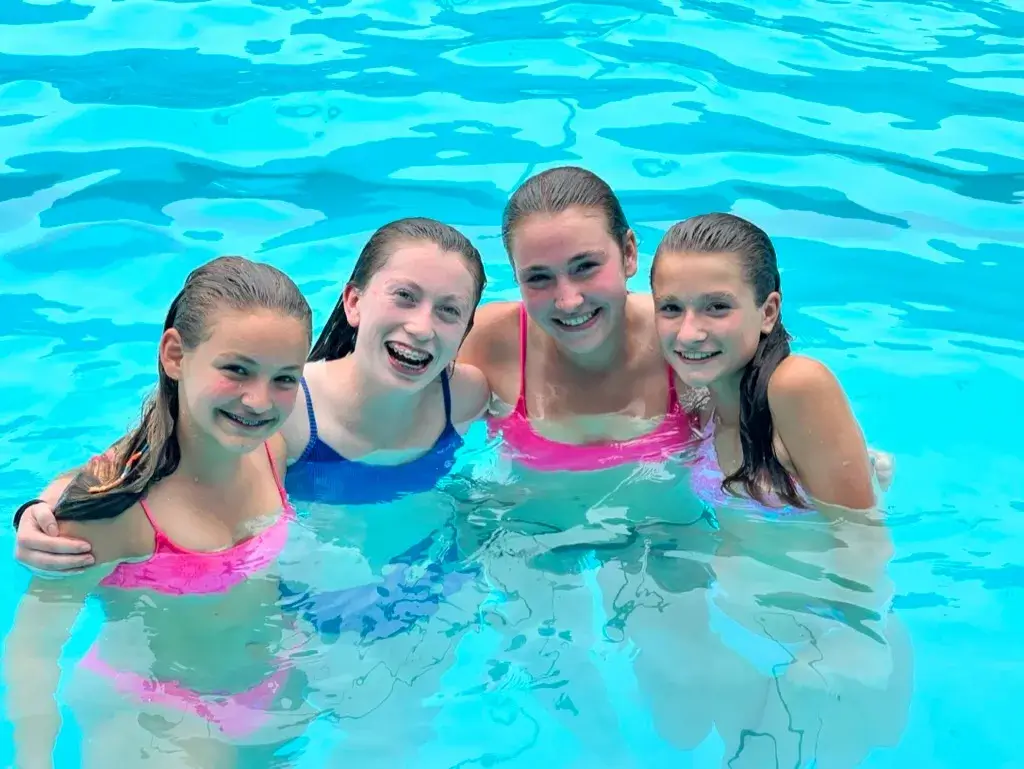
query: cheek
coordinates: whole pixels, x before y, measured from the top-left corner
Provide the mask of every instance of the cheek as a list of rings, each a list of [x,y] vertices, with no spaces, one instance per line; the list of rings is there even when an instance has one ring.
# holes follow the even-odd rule
[[[523,303],[528,315],[535,316],[553,303],[555,296],[554,290],[546,287],[539,288],[523,285],[521,290]]]
[[[293,388],[281,389],[273,389],[271,399],[274,407],[280,411],[286,412],[293,409],[297,399],[298,393],[298,387]]]
[[[598,270],[588,277],[583,284],[588,293],[619,297],[626,295],[626,280],[622,265],[618,262],[610,261],[605,264]]]
[[[658,336],[663,350],[669,350],[673,348],[676,339],[678,335],[679,324],[678,322],[658,317],[656,319],[656,332]]]
[[[465,324],[459,323],[450,323],[442,321],[438,321],[435,327],[435,331],[442,347],[447,351],[456,352],[461,345],[465,335],[466,329]]]
[[[229,399],[237,396],[240,391],[240,384],[233,380],[227,378],[218,374],[213,374],[197,384],[196,392],[205,399],[220,400]]]

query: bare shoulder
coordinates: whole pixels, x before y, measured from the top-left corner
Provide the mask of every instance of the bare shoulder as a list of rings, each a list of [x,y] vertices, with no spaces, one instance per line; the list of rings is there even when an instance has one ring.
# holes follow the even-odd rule
[[[627,319],[631,333],[634,338],[656,338],[655,312],[653,296],[649,294],[636,294],[632,293],[628,295],[626,307]]]
[[[821,362],[803,356],[791,355],[781,362],[771,377],[768,387],[769,406],[778,436],[792,453],[795,439],[827,440],[829,435],[837,441],[841,435],[856,433],[859,429],[843,387],[831,370]]]
[[[481,370],[475,366],[464,363],[457,363],[454,368],[450,381],[452,405],[452,422],[458,426],[467,425],[477,419],[485,412],[490,399],[491,393],[487,378]]]
[[[638,313],[642,313],[653,318],[655,306],[653,296],[649,293],[629,293],[627,300],[627,307]]]
[[[113,564],[131,558],[143,557],[152,553],[153,547],[153,537],[152,528],[140,504],[137,503],[119,515],[111,518],[84,521],[58,520],[59,535],[84,540],[90,544],[97,564]]]
[[[769,403],[773,409],[777,406],[786,410],[797,409],[809,398],[814,399],[834,397],[838,395],[845,398],[841,384],[829,368],[819,361],[808,357],[797,355],[790,355],[779,364],[769,381],[768,390]]]
[[[519,330],[519,302],[503,302],[488,302],[479,306],[474,317],[474,325],[460,349],[458,360],[484,369],[493,361],[504,359],[510,349],[517,349]]]

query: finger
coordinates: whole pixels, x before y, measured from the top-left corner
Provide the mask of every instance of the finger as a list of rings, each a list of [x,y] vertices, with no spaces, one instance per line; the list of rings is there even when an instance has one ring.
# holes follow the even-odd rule
[[[63,537],[53,537],[43,534],[34,534],[20,537],[18,541],[18,547],[24,550],[42,554],[71,555],[87,554],[91,552],[91,545],[87,541]]]
[[[52,510],[48,505],[38,504],[28,510],[29,516],[34,524],[33,528],[50,536],[59,536],[59,530]]]
[[[45,569],[32,567],[26,564],[26,567],[35,575],[40,578],[47,579],[51,579],[55,580],[84,573],[85,568],[71,568],[63,571],[59,571],[55,569]]]
[[[19,550],[16,554],[16,559],[31,571],[41,576],[51,575],[64,576],[94,565],[95,559],[90,555],[54,555],[32,551],[23,551]]]

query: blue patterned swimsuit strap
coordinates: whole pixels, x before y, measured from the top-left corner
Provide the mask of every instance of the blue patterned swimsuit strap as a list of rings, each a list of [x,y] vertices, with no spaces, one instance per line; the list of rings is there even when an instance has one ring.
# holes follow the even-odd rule
[[[451,399],[448,370],[444,369],[441,374],[441,382],[442,386],[446,421],[445,431],[454,428],[451,417]]]
[[[305,395],[306,408],[308,419],[310,435],[306,446],[297,461],[301,461],[305,459],[316,443],[318,439],[318,432],[312,399],[305,377],[301,377],[300,382]]]

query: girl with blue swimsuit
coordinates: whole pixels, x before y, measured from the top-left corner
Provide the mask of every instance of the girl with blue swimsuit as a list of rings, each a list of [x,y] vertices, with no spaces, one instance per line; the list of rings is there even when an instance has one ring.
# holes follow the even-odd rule
[[[454,228],[431,219],[411,218],[395,221],[377,230],[362,249],[352,274],[311,353],[301,382],[302,408],[296,408],[272,441],[288,456],[285,488],[293,502],[316,502],[340,505],[386,502],[433,488],[451,467],[465,431],[486,409],[490,392],[483,374],[474,366],[453,361],[471,326],[485,283],[481,256],[471,242]],[[57,573],[93,565],[86,543],[53,536],[50,551],[19,549],[17,558],[32,569]],[[32,535],[26,528],[56,534],[49,511],[64,485],[58,481],[43,493],[40,504],[26,508],[18,528],[20,537]]]

